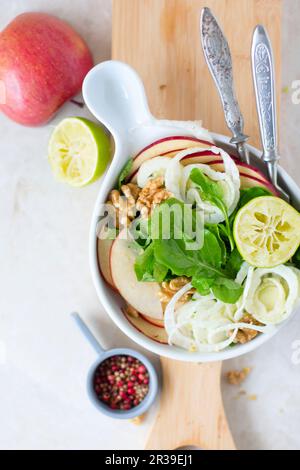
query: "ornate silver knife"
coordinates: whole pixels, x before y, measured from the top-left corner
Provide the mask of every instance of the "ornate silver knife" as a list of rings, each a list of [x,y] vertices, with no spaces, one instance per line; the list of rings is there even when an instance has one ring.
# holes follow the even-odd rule
[[[249,154],[246,143],[248,137],[243,132],[244,122],[236,97],[234,89],[232,67],[232,61],[228,43],[214,16],[211,12],[209,8],[204,8],[201,15],[200,26],[202,45],[207,64],[215,82],[222,101],[226,123],[233,135],[231,143],[236,144],[238,153],[242,161],[249,163]]]
[[[252,55],[252,68],[258,114],[263,152],[262,158],[267,165],[270,179],[274,185],[279,191],[286,200],[289,197],[277,183],[277,163],[279,159],[277,137],[277,127],[276,106],[275,85],[273,55],[271,44],[268,36],[263,26],[259,25],[255,29],[253,35],[251,57]]]

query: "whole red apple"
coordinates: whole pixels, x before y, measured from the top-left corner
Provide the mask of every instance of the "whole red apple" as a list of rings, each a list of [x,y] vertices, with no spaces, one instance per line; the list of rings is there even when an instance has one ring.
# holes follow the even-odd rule
[[[0,34],[0,109],[13,120],[25,125],[34,126],[42,124],[48,121],[62,104],[80,91],[83,79],[93,65],[92,56],[86,44],[76,31],[65,22],[51,15],[35,12],[18,15]]]

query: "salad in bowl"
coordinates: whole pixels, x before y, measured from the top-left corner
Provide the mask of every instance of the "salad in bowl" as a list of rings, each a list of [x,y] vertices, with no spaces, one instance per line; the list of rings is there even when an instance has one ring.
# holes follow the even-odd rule
[[[300,297],[300,215],[294,207],[281,199],[263,172],[256,167],[243,163],[216,143],[209,132],[199,127],[194,136],[177,135],[156,140],[129,159],[120,173],[115,187],[110,190],[97,224],[97,254],[100,272],[108,286],[121,298],[122,314],[129,323],[148,338],[169,347],[184,350],[190,355],[197,353],[214,356],[218,353],[248,343],[265,335],[274,333],[294,312]]]

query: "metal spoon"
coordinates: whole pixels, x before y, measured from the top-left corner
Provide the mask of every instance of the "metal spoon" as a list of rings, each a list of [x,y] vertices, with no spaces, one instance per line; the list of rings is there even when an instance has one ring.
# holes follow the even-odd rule
[[[279,185],[277,181],[277,163],[279,159],[277,139],[277,129],[276,106],[274,66],[272,49],[270,41],[267,33],[263,26],[259,25],[255,29],[253,34],[251,55],[252,61],[252,69],[256,98],[257,109],[259,120],[261,138],[263,149],[262,159],[267,165],[270,179],[282,198],[289,202],[289,196]]]
[[[232,61],[228,43],[216,19],[208,7],[206,7],[202,10],[200,24],[200,33],[204,55],[208,66],[216,85],[223,105],[226,123],[233,135],[229,143],[235,144],[241,160],[248,164],[250,163],[249,156],[249,152],[246,143],[249,137],[243,133],[244,123],[243,117],[237,101],[234,89],[232,65]]]

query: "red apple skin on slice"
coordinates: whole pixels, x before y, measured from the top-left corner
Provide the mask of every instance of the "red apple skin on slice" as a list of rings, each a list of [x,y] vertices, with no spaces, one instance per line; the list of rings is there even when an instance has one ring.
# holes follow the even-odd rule
[[[140,313],[140,316],[147,322],[151,323],[151,324],[156,326],[160,328],[164,328],[164,320],[155,319],[148,316],[144,315]]]
[[[133,317],[128,314],[124,311],[123,313],[131,325],[135,327],[138,331],[142,333],[149,338],[159,343],[168,344],[168,337],[166,332],[163,327],[159,327],[147,321],[141,316],[137,317]]]
[[[276,195],[278,194],[276,190],[273,186],[260,171],[253,167],[238,161],[234,159],[240,174],[241,182],[244,181],[244,177],[249,177],[252,181],[245,180],[244,184],[246,185],[244,189],[247,187],[257,186],[261,186],[265,187],[269,190]],[[185,167],[189,164],[198,164],[198,163],[210,165],[214,170],[219,171],[224,171],[224,166],[223,161],[219,159],[219,157],[211,152],[206,151],[202,152],[198,152],[193,155],[185,157],[180,161]],[[137,183],[137,170],[130,180],[131,183]],[[215,157],[215,161],[211,159]]]
[[[159,299],[160,285],[155,282],[138,282],[134,269],[134,265],[137,254],[132,245],[127,229],[123,229],[113,243],[110,253],[110,265],[113,282],[120,294],[125,300],[129,304],[138,311],[145,315],[155,319],[163,320],[163,310]]]
[[[182,165],[186,166],[190,164],[195,164],[199,163],[203,164],[207,164],[213,167],[213,165],[220,165],[214,169],[218,171],[224,171],[224,166],[223,162],[220,158],[220,156],[215,154],[206,152],[202,153],[198,152],[194,155],[189,155],[185,157],[181,160]],[[231,156],[239,170],[239,172],[253,177],[268,182],[268,181],[264,174],[254,167],[246,164]]]
[[[277,191],[272,184],[266,181],[264,181],[245,175],[240,175],[241,185],[241,189],[246,189],[257,186],[264,188],[268,190],[273,194],[276,196],[280,196],[279,195]]]
[[[241,175],[250,176],[248,177],[254,178],[266,183],[269,183],[267,179],[257,171],[253,171],[252,168],[249,167],[245,165],[245,166],[240,165],[239,163],[235,162],[240,174]],[[224,172],[225,170],[223,161],[218,161],[214,162],[208,162],[207,165],[211,166],[211,168],[215,170],[220,172]]]
[[[116,287],[114,284],[113,279],[111,274],[110,263],[110,254],[111,248],[113,244],[113,240],[106,238],[98,238],[97,246],[98,262],[100,271],[104,279],[113,289],[117,291]]]
[[[191,147],[200,147],[204,149],[209,148],[214,144],[210,142],[191,137],[177,136],[173,136],[171,137],[167,137],[154,142],[139,152],[134,159],[131,174],[130,172],[129,179],[141,165],[141,164],[149,159],[158,156],[167,156],[168,153],[175,151],[177,154],[179,151],[187,149]]]

